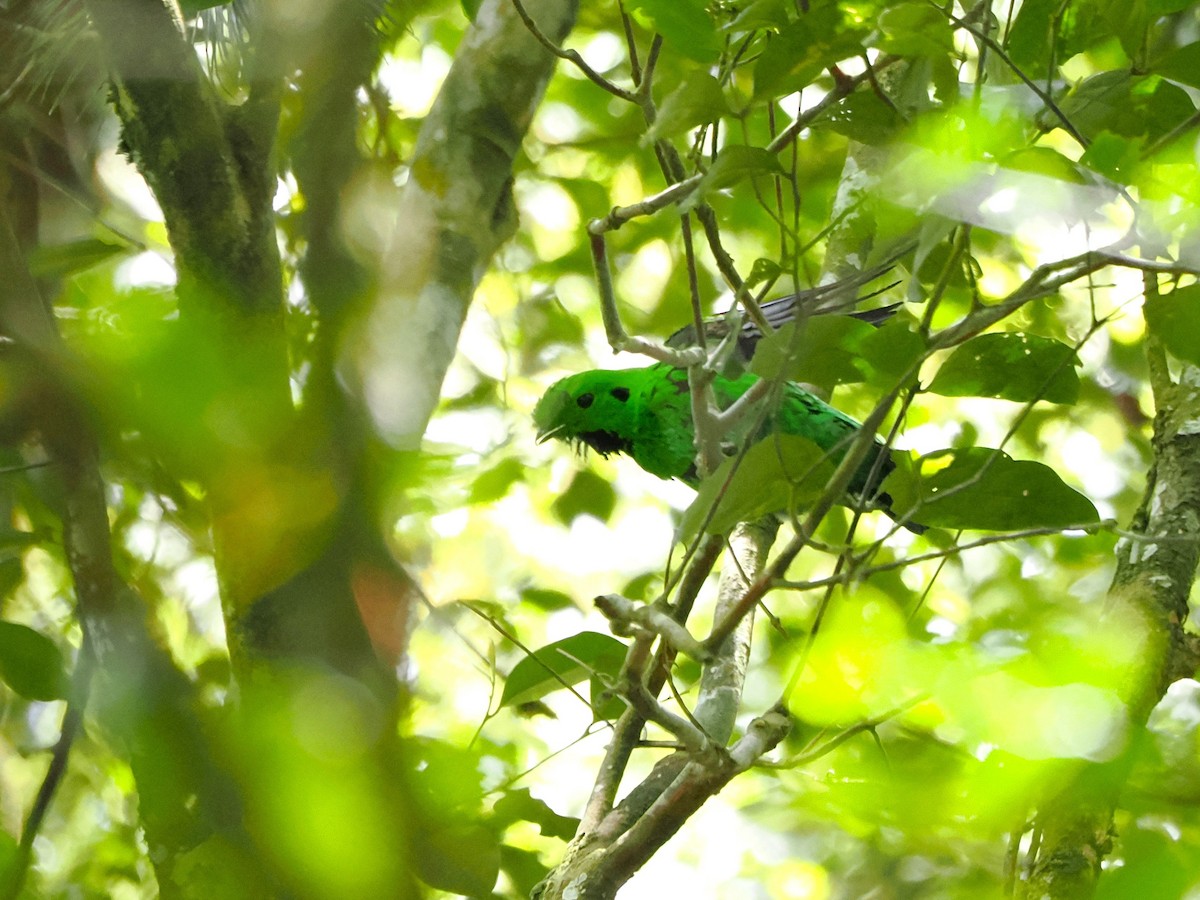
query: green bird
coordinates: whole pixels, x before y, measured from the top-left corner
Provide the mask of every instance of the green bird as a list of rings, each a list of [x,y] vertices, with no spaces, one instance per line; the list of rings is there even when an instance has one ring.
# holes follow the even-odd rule
[[[695,439],[687,372],[662,362],[647,367],[619,370],[590,370],[566,377],[550,387],[533,410],[540,443],[552,438],[577,446],[584,445],[606,457],[614,453],[626,454],[645,470],[663,479],[677,478],[695,488],[700,480],[695,466]],[[778,404],[752,439],[761,441],[776,432],[806,438],[828,453],[833,464],[839,463],[862,425],[793,382],[785,382]],[[849,484],[849,494],[864,500],[867,508],[881,510],[896,520],[890,496],[877,490],[895,464],[888,449],[877,438],[873,452],[868,453]],[[716,377],[712,386],[719,408],[727,409],[760,379],[747,373],[737,378]],[[905,520],[904,527],[918,535],[926,530],[925,526]]]

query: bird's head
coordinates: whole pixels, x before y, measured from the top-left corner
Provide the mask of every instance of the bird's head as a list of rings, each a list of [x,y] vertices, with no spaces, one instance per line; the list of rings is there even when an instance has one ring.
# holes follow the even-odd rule
[[[633,379],[631,373],[638,370],[615,371],[593,370],[572,375],[557,382],[548,389],[535,408],[533,418],[538,431],[537,440],[541,443],[552,438],[566,441],[574,446],[585,445],[604,456],[618,452],[631,453],[634,432]]]

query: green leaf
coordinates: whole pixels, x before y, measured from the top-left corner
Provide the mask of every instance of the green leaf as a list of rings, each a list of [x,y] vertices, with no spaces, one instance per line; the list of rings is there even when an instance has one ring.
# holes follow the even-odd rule
[[[729,187],[754,176],[782,174],[783,170],[776,155],[762,148],[742,145],[731,145],[722,149],[700,181],[696,190],[680,204],[680,212],[687,212],[696,207],[707,193]]]
[[[703,528],[708,533],[724,533],[740,522],[755,520],[769,513],[800,509],[821,495],[835,467],[816,444],[799,436],[775,434],[751,446],[740,460],[735,456],[726,460],[700,484],[696,498],[684,513],[680,526],[680,539],[686,543]],[[712,516],[706,523],[711,508]]]
[[[892,496],[894,510],[911,514],[912,520],[931,527],[1004,531],[1034,528],[1060,528],[1099,521],[1098,513],[1090,500],[1065,484],[1053,469],[1039,462],[1014,460],[1001,450],[974,447],[934,452],[913,461],[903,454],[893,454],[898,468],[883,482],[882,491]]]
[[[743,145],[730,145],[722,148],[701,181],[709,191],[731,186],[749,177],[767,174],[783,174],[783,169],[778,160],[777,155],[763,148]]]
[[[958,347],[942,365],[928,388],[930,392],[946,396],[971,396],[1000,398],[1022,403],[1043,400],[1054,403],[1073,404],[1079,399],[1080,384],[1075,369],[1079,362],[1073,349],[1057,340],[1023,333],[1001,332],[979,336]]]
[[[519,662],[512,670],[505,682],[500,705],[511,706],[532,702],[566,686],[575,685],[591,677],[594,673],[615,678],[623,663],[627,649],[625,644],[609,635],[593,632],[583,632],[545,646]]]
[[[849,316],[825,315],[807,319],[801,332],[797,334],[798,323],[788,323],[771,335],[760,340],[756,348],[750,370],[761,377],[798,381],[831,389],[839,384],[860,382],[864,379],[856,363],[861,344],[874,330],[873,326]]]
[[[1053,34],[1050,25],[1060,4],[1059,0],[1023,0],[1015,19],[1006,45],[1010,57],[1015,64],[1025,69],[1037,66],[1044,66],[1050,40]]]
[[[456,822],[465,814],[474,817],[483,799],[483,784],[478,751],[448,742],[431,738],[420,738],[413,741],[409,751],[414,768],[411,784],[413,795],[424,817],[448,823]]]
[[[1076,184],[1089,184],[1089,180],[1081,171],[1077,164],[1059,152],[1047,147],[1025,147],[1004,156],[1001,163],[1004,168],[1037,174]]]
[[[131,251],[129,246],[96,239],[84,239],[63,244],[39,246],[30,253],[29,260],[30,271],[37,277],[60,277],[80,272],[114,257]]]
[[[533,797],[529,789],[514,789],[505,792],[492,809],[497,825],[505,827],[519,821],[524,821],[536,824],[543,835],[568,841],[574,835],[580,819],[558,814],[543,801]]]
[[[1080,163],[1094,171],[1122,183],[1128,184],[1132,182],[1141,160],[1143,140],[1139,138],[1130,139],[1104,130],[1097,134],[1080,158]]]
[[[188,16],[193,15],[204,10],[231,4],[234,0],[180,0],[180,7],[183,13]]]
[[[62,699],[67,695],[68,683],[62,655],[58,648],[49,638],[24,625],[0,621],[0,679],[7,683],[15,692],[28,699],[43,701]]]
[[[882,37],[878,44],[880,50],[897,55],[912,57],[918,56],[937,57],[953,51],[953,34],[949,21],[941,10],[934,6],[923,3],[903,3],[884,10],[877,20]]]
[[[490,896],[500,870],[500,844],[495,834],[486,826],[478,824],[454,824],[444,827],[423,827],[414,838],[415,849],[420,851],[412,854],[417,872],[422,881],[437,889],[468,897],[485,897]]]
[[[517,896],[524,897],[533,896],[538,885],[548,875],[550,870],[542,861],[539,852],[516,847],[506,843],[500,847],[502,869],[512,882]]]
[[[15,867],[20,857],[19,846],[16,840],[4,830],[0,830],[0,885],[11,885]],[[27,896],[28,889],[17,896],[23,897]]]
[[[797,22],[783,29],[769,41],[754,67],[754,98],[758,100],[799,91],[813,81],[829,66],[841,60],[862,52],[860,32],[846,24],[838,7],[831,4],[812,9]]]
[[[782,269],[777,261],[762,257],[754,259],[745,285],[749,288],[762,283],[778,279],[782,273]]]
[[[1106,128],[1124,133],[1129,130],[1125,127],[1116,128],[1116,120],[1130,121],[1138,118],[1130,115],[1132,105],[1131,94],[1133,79],[1129,72],[1118,70],[1101,72],[1086,79],[1059,103],[1063,115],[1074,124],[1077,129],[1086,136],[1095,135]],[[1045,117],[1046,124],[1057,124],[1057,120]]]
[[[603,522],[608,522],[615,507],[616,499],[615,489],[606,480],[585,468],[576,472],[569,486],[552,504],[551,511],[555,518],[565,525],[569,525],[580,515],[591,515]]]
[[[1149,13],[1155,16],[1163,16],[1182,11],[1192,6],[1195,0],[1147,0],[1146,8]]]
[[[526,467],[520,460],[510,457],[502,460],[476,477],[469,488],[468,497],[468,504],[482,504],[493,503],[506,495],[514,484],[524,479]]]
[[[720,53],[722,42],[709,13],[707,0],[631,0],[625,4],[630,11],[641,14],[639,18],[648,19],[653,27],[675,51],[697,62],[704,63],[714,62]]]
[[[1155,76],[1149,76],[1141,82],[1135,94],[1139,102],[1139,110],[1142,127],[1136,130],[1114,127],[1115,132],[1129,136],[1139,136],[1143,134],[1151,141],[1161,138],[1183,125],[1195,115],[1197,109],[1184,88]]]
[[[1194,87],[1200,87],[1200,42],[1193,42],[1178,48],[1162,57],[1150,66],[1150,71],[1163,77]]]
[[[520,592],[520,598],[521,602],[530,604],[546,612],[556,611],[562,609],[575,608],[576,604],[570,596],[560,591],[549,589],[529,587]]]
[[[665,97],[653,123],[641,140],[641,145],[646,146],[659,138],[672,136],[702,125],[714,122],[731,112],[729,105],[718,81],[708,72],[696,71],[688,74],[679,86]]]
[[[833,131],[859,142],[869,144],[880,144],[892,139],[904,124],[904,120],[894,106],[883,101],[876,93],[869,91],[860,91],[852,94],[834,106],[823,119]]]
[[[1123,863],[1102,880],[1095,895],[1095,900],[1127,900],[1131,898],[1158,900],[1188,896],[1195,883],[1197,860],[1194,847],[1167,834],[1160,833],[1152,827],[1136,827],[1122,828],[1121,840]],[[1155,787],[1161,787],[1161,780]]]
[[[925,351],[925,345],[921,336],[912,330],[909,321],[894,319],[877,328],[873,328],[869,334],[865,334],[859,344],[860,356],[858,364],[873,383],[893,383],[912,369]]]
[[[732,22],[725,26],[726,31],[732,33],[741,33],[762,29],[778,30],[788,25],[791,20],[789,14],[790,0],[751,0],[751,2],[737,8],[737,13]]]
[[[1176,290],[1164,296],[1148,298],[1144,305],[1144,316],[1149,329],[1175,357],[1183,361],[1200,365],[1200,284],[1193,284]]]
[[[24,581],[24,572],[22,559],[17,557],[0,560],[0,600],[7,598]]]

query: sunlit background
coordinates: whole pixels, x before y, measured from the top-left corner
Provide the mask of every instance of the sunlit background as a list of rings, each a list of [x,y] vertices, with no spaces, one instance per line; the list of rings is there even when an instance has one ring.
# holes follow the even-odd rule
[[[682,552],[674,531],[695,492],[641,471],[633,462],[536,442],[530,412],[548,385],[574,371],[644,365],[644,357],[612,353],[604,335],[583,229],[589,220],[662,189],[650,152],[635,148],[638,119],[565,64],[539,109],[513,189],[521,224],[480,283],[424,444],[424,477],[380,505],[398,510],[389,541],[424,594],[400,676],[414,693],[407,730],[460,779],[446,790],[484,809],[524,787],[562,816],[580,815],[611,732],[581,697],[560,690],[522,709],[501,705],[504,678],[529,651],[585,631],[609,633],[591,599],[607,592],[650,601]],[[988,896],[1003,865],[1004,841],[1074,760],[1112,760],[1131,736],[1119,697],[1124,665],[1139,653],[1139,623],[1101,615],[1119,533],[1111,530],[997,543],[915,563],[837,592],[790,701],[799,725],[777,756],[785,765],[741,776],[697,814],[620,894],[630,900],[671,896],[805,900],[859,896],[888,883],[896,896],[933,896],[940,879],[955,886],[939,896]],[[1140,185],[1080,175],[1083,150],[1059,129],[1030,136],[1038,99],[1024,84],[987,84],[976,107],[960,115],[918,117],[890,142],[880,190],[897,222],[974,226],[975,285],[952,282],[931,324],[943,328],[966,314],[975,288],[987,303],[1011,293],[1037,266],[1114,243],[1137,223],[1180,261],[1194,264],[1195,246],[1179,240],[1196,216],[1178,195],[1144,196]],[[917,454],[977,444],[1043,463],[1093,502],[1101,517],[1126,524],[1143,491],[1152,402],[1140,354],[1142,275],[1110,267],[1018,312],[999,327],[1051,337],[1077,348],[1082,394],[1074,407],[919,393],[894,443]],[[176,280],[165,227],[151,191],[117,149],[117,125],[105,117],[94,172],[105,205],[96,215],[65,200],[47,232],[123,234],[128,249],[70,274],[59,314],[67,334],[102,360],[119,356]],[[149,492],[133,501],[113,479],[113,506],[137,511],[122,530],[134,584],[153,587],[155,618],[181,667],[200,681],[219,686],[225,636],[212,550],[178,525],[178,509]],[[388,51],[377,75],[392,121],[364,124],[367,145],[389,127],[399,164],[364,181],[347,200],[346,235],[367,259],[386,253],[407,171],[402,161],[446,74],[466,19],[458,9],[417,21]],[[90,856],[127,875],[108,882],[114,898],[153,895],[128,767],[92,746],[71,773],[70,802],[55,810],[36,846],[38,872],[51,894],[62,895]],[[611,236],[620,311],[630,331],[662,338],[691,319],[677,217],[669,210]],[[758,629],[739,727],[768,708],[790,682],[822,592],[779,590],[769,595]],[[44,749],[57,739],[62,701],[8,705],[0,751],[0,823],[15,834],[45,769]],[[58,636],[68,652],[80,644],[60,562],[33,546],[21,555],[24,577],[4,616]],[[314,681],[303,700],[332,717],[295,738],[324,760],[356,759],[373,727],[371,706],[344,683]],[[826,227],[847,141],[829,128],[813,128],[797,141],[805,189],[798,230],[808,239]],[[739,271],[776,252],[773,224],[744,184],[710,198]],[[1151,723],[1165,757],[1185,746],[1194,791],[1200,684],[1178,680]],[[1122,822],[1145,841],[1190,835],[1184,859],[1200,853],[1195,811],[1145,802]],[[624,42],[587,16],[570,42],[599,73],[625,78]],[[932,281],[906,261],[883,280],[898,282],[868,303],[905,302],[901,320],[919,320]],[[904,711],[817,759],[789,765],[817,736],[900,708]],[[288,176],[275,194],[285,268],[292,273],[303,250],[286,225],[305,200]],[[565,844],[518,820],[503,841],[552,865]],[[1080,81],[1116,64],[1113,40],[1060,61],[1062,77]],[[880,384],[865,379],[833,388],[830,402],[859,419],[874,409]],[[314,842],[355,869],[355,851],[311,824],[296,831],[297,855]],[[707,254],[699,255],[707,311],[724,311],[733,300]],[[934,549],[932,542],[899,531],[877,552],[877,564]],[[835,556],[806,551],[788,573],[797,584],[830,575]],[[820,82],[774,103],[780,122],[817,102],[830,85]],[[801,284],[780,280],[771,295],[809,286],[822,275],[820,245],[797,265]],[[312,314],[301,278],[291,275],[287,298],[299,334]],[[978,61],[974,43],[957,34],[965,93]],[[817,537],[832,545],[844,537],[848,513],[836,509]],[[684,700],[695,700],[697,666],[683,662],[677,678]],[[662,751],[636,752],[626,786],[644,776]],[[319,784],[303,801],[334,816],[345,799],[321,796]],[[889,535],[890,521],[868,514],[859,539]],[[690,626],[700,636],[711,619],[712,584]],[[1195,185],[1195,158],[1174,155],[1172,165]],[[927,359],[919,380],[927,386],[949,352]],[[1143,759],[1139,787],[1154,783],[1154,759]],[[363,348],[348,339],[343,363],[355,365]],[[304,396],[305,371],[296,370],[294,396]],[[668,58],[666,79],[682,67]]]

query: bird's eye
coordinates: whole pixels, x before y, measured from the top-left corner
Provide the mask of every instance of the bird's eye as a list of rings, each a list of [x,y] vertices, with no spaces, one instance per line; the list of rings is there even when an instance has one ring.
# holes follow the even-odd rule
[[[594,401],[594,397],[592,393],[584,393],[578,397],[576,401],[579,407],[585,409],[591,406]]]
[[[611,396],[623,403],[629,400],[630,393],[629,389],[625,387],[616,387],[611,390]]]

